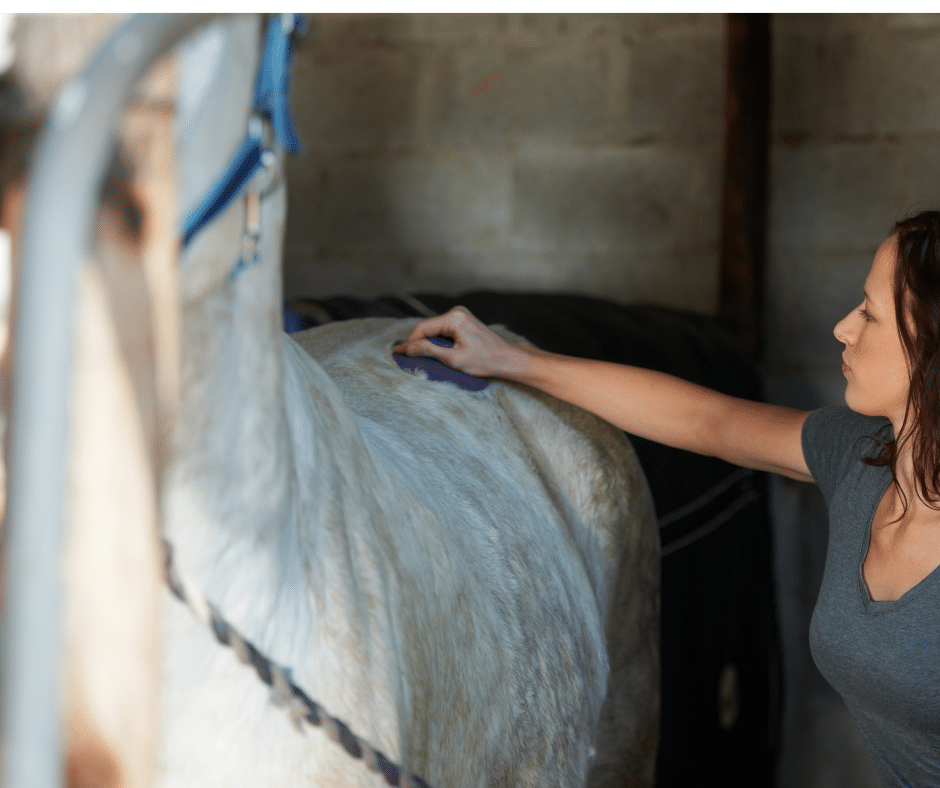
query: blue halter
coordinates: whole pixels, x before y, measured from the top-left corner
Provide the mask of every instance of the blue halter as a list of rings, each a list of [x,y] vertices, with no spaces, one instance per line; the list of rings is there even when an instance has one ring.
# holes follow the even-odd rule
[[[268,26],[254,101],[255,116],[267,121],[272,125],[276,141],[283,149],[293,153],[303,152],[303,145],[295,128],[289,108],[290,78],[290,63],[292,55],[292,35],[304,33],[307,26],[306,17],[295,14],[281,14],[272,18]],[[248,134],[226,171],[210,192],[184,222],[182,230],[183,248],[187,247],[194,236],[220,214],[232,200],[239,196],[255,172],[265,164],[265,149],[262,123],[251,123]],[[236,273],[246,266],[242,259]]]

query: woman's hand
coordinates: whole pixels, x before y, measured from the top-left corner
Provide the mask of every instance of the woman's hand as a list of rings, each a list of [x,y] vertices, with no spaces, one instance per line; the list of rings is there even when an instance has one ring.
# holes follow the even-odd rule
[[[395,347],[394,351],[405,355],[430,357],[468,374],[480,377],[500,377],[515,380],[525,368],[530,354],[524,346],[508,343],[489,329],[463,306],[457,306],[442,315],[419,322],[407,341]],[[445,348],[431,342],[426,338],[439,335],[447,337],[454,341],[453,348]]]

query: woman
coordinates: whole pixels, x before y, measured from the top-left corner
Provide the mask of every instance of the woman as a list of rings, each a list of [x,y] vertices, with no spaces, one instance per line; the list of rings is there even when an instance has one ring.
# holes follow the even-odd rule
[[[835,327],[834,334],[845,346],[841,366],[847,380],[846,407],[830,407],[810,412],[733,398],[659,372],[554,354],[505,342],[462,307],[420,323],[396,352],[433,357],[473,375],[495,377],[530,385],[590,410],[629,433],[752,468],[817,483],[826,497],[830,515],[829,554],[810,632],[811,651],[821,671],[844,698],[862,733],[880,778],[889,786],[940,786],[940,212],[930,211],[897,223],[891,236],[878,249],[864,287],[864,301]],[[454,339],[454,348],[438,347],[426,338],[440,333]]]

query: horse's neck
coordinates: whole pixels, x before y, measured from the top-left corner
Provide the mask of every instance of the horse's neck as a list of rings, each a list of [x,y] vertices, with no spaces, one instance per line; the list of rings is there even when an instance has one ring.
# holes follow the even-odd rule
[[[167,479],[167,531],[181,565],[238,624],[239,606],[250,607],[260,617],[278,603],[277,594],[297,580],[309,586],[327,552],[345,539],[347,491],[357,486],[356,506],[367,508],[362,496],[383,483],[355,416],[324,369],[283,332],[281,324],[280,242],[276,232],[262,237],[261,260],[231,281],[226,274],[207,281],[200,269],[222,271],[236,263],[242,206],[238,205],[211,227],[213,235],[192,253],[182,279],[187,303],[183,316],[181,408],[173,434],[174,458]],[[282,195],[273,194],[265,206],[275,213],[283,208]],[[232,257],[224,267],[214,254]]]
[[[262,198],[259,261],[231,277],[242,252],[245,223],[245,200],[238,199],[196,236],[184,254],[180,274],[183,309],[180,411],[173,434],[173,459],[165,481],[166,530],[181,569],[192,577],[236,626],[275,620],[277,608],[300,587],[317,596],[316,584],[324,582],[323,564],[336,565],[335,554],[346,539],[347,520],[372,509],[366,500],[380,484],[356,418],[325,371],[283,333],[280,263],[286,201],[282,184]],[[179,141],[181,203],[190,208],[201,199],[228,165],[228,155],[237,148],[246,127],[217,127],[216,118],[238,116],[237,105],[247,114],[257,67],[246,53],[255,42],[256,29],[238,19],[225,23],[226,34],[217,40],[209,34],[182,54],[182,74],[201,74],[218,58],[245,66],[215,73],[210,89],[195,92],[200,101],[182,100],[179,127],[188,131]]]
[[[233,287],[223,280],[216,288],[184,308],[182,324],[182,368],[180,406],[172,437],[172,461],[167,476],[169,538],[182,550],[181,559],[191,561],[193,572],[208,571],[235,539],[250,544],[270,533],[289,505],[290,485],[290,456],[283,403],[280,337],[275,314],[276,269],[265,263],[247,271]]]
[[[380,540],[373,531],[395,494],[387,473],[377,466],[363,430],[338,389],[321,366],[271,322],[271,311],[237,300],[227,307],[211,298],[184,321],[186,361],[181,416],[176,434],[176,457],[168,483],[167,527],[178,563],[231,623],[275,658],[295,665],[298,658],[293,649],[302,639],[310,648],[321,635],[311,630],[328,596],[331,616],[360,616],[359,585],[368,586],[376,599],[388,597],[387,580],[376,559]],[[304,633],[294,632],[294,621],[307,621]],[[370,608],[369,617],[385,614]]]
[[[171,438],[171,459],[165,481],[166,530],[184,570],[194,573],[196,581],[209,581],[233,535],[250,543],[285,506],[287,484],[285,422],[280,400],[281,372],[276,313],[280,292],[277,258],[280,252],[279,225],[265,235],[262,261],[233,282],[229,276],[240,256],[245,224],[245,201],[238,199],[201,231],[181,254],[180,291],[182,302],[180,403]],[[194,210],[228,166],[230,157],[244,138],[257,64],[257,19],[237,18],[221,20],[179,46],[177,55],[180,78],[177,105],[177,174],[180,202],[184,213]],[[283,214],[283,194],[272,195],[266,202],[265,211]],[[232,69],[219,69],[220,62],[233,63]]]

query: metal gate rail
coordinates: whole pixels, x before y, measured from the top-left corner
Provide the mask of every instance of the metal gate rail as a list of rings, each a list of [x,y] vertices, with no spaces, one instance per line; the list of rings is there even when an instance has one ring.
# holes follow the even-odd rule
[[[13,349],[13,383],[10,433],[9,502],[6,525],[2,730],[2,787],[7,788],[53,788],[63,781],[60,656],[62,591],[61,570],[68,451],[68,399],[72,369],[74,302],[78,268],[88,248],[105,168],[113,153],[120,114],[129,101],[133,87],[160,55],[212,16],[201,14],[135,15],[101,48],[83,74],[66,83],[52,105],[28,182]]]

